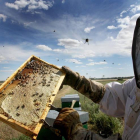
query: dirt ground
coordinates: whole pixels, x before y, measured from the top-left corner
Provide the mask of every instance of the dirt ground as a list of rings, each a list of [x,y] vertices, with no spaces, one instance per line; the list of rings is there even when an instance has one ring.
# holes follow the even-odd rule
[[[9,140],[13,138],[15,138],[21,135],[22,134],[17,131],[13,129],[9,126],[5,124],[2,122],[0,122],[0,140]]]

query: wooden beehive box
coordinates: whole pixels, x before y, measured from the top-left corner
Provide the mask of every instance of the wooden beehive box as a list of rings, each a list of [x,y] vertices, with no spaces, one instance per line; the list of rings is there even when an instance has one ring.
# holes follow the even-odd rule
[[[32,138],[32,139],[36,139],[37,136],[43,124],[40,120],[45,118],[48,113],[50,109],[50,104],[52,104],[65,76],[65,75],[61,69],[54,65],[48,63],[34,56],[31,56],[28,60],[13,73],[0,87],[0,120],[9,125],[15,129],[28,136]]]

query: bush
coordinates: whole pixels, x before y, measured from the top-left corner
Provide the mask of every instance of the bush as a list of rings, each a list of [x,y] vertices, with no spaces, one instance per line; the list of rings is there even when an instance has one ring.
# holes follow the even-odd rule
[[[122,81],[123,79],[123,77],[118,77],[118,79],[116,79]]]
[[[100,111],[98,112],[100,113],[95,114],[94,123],[93,128],[91,129],[95,129],[97,132],[99,134],[106,138],[107,137],[113,134],[120,133],[118,134],[122,135],[123,128],[122,121],[117,118],[113,117],[110,117],[106,115]]]
[[[90,125],[90,129],[97,133],[98,134],[104,137],[107,137],[113,134],[120,133],[118,134],[122,135],[123,129],[123,121],[124,120],[113,117],[111,117],[103,113],[99,110],[99,105],[94,103],[89,99],[80,94],[79,93],[80,99],[82,110],[90,112],[89,113],[89,119],[88,124]]]

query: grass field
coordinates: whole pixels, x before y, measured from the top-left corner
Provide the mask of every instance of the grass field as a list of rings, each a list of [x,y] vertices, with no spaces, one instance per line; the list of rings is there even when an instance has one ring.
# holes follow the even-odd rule
[[[89,99],[79,93],[68,86],[64,86],[58,93],[53,104],[54,105],[57,107],[61,107],[61,97],[62,97],[67,94],[79,94],[80,98],[80,102],[81,104],[82,110],[89,112],[89,115],[90,119],[88,123],[88,127],[95,132],[100,133],[98,132],[106,133],[107,131],[108,135],[112,133],[119,133],[121,134],[123,130],[123,121],[120,119],[109,117],[101,112],[100,110],[99,112],[99,106],[96,104],[95,104]],[[0,140],[27,140],[31,139],[27,137],[18,132],[7,125],[1,122],[0,123]],[[105,85],[107,83],[112,82],[112,80],[103,80],[104,81],[100,81],[101,83]],[[121,83],[125,81],[126,80],[121,80],[123,81],[117,81],[119,82]],[[113,80],[114,81],[116,81],[117,80]]]

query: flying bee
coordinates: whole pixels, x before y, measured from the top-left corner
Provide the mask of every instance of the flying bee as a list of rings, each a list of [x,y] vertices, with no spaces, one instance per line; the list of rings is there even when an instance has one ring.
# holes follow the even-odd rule
[[[92,40],[87,38],[83,40],[85,40],[85,43],[83,44],[88,43],[89,46],[89,40]]]

